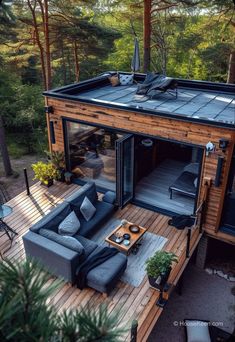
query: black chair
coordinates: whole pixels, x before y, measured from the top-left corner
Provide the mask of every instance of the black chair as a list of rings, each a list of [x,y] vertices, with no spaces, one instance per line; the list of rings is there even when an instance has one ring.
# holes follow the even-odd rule
[[[149,98],[152,99],[156,97],[160,94],[166,92],[173,96],[178,97],[178,85],[177,81],[173,78],[160,74],[156,74],[150,73],[151,74],[147,74],[145,79],[143,83],[138,85],[138,87],[136,93],[138,95],[144,95]]]

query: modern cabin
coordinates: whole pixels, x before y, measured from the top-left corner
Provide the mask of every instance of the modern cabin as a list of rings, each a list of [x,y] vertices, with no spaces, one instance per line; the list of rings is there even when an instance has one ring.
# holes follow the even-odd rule
[[[109,76],[115,73],[108,72],[92,79],[45,92],[49,140],[50,150],[55,151],[65,151],[66,167],[73,175],[73,180],[79,184],[83,184],[89,180],[94,180],[100,192],[107,190],[115,190],[119,207],[123,207],[129,202],[144,208],[170,216],[181,214],[191,215],[197,213],[203,204],[202,228],[207,235],[235,245],[235,85],[178,79],[178,96],[167,92],[159,94],[153,98],[143,99],[136,96],[137,84],[144,82],[145,74],[134,74],[134,84],[114,87],[110,84]]]

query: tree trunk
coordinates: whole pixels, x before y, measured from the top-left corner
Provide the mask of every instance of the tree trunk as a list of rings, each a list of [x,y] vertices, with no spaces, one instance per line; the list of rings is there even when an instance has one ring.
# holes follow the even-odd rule
[[[143,31],[144,39],[144,72],[146,72],[150,70],[150,64],[151,54],[150,50],[151,42],[151,5],[152,1],[150,0],[144,0],[144,33]]]
[[[232,51],[230,55],[229,61],[228,72],[227,83],[235,83],[235,51]]]
[[[41,43],[40,37],[37,20],[36,13],[36,2],[34,6],[32,6],[30,0],[27,0],[27,3],[32,15],[33,21],[33,26],[34,26],[36,42],[38,46],[40,53],[41,68],[42,72],[42,75],[44,87],[45,91],[47,87],[47,79],[45,63],[44,58],[44,51],[43,47]]]
[[[5,175],[8,176],[12,175],[13,172],[12,171],[10,160],[7,147],[5,136],[5,132],[3,124],[2,116],[0,114],[0,149],[3,161],[4,168],[5,172]]]
[[[75,68],[75,76],[76,82],[79,82],[80,75],[80,71],[78,57],[77,48],[77,44],[75,40],[74,42],[74,52]]]
[[[48,1],[46,0],[44,0],[44,20],[45,18],[44,24],[44,28],[45,44],[46,62],[46,73],[47,79],[46,84],[47,90],[51,89],[51,63],[50,46],[49,27],[48,7]]]

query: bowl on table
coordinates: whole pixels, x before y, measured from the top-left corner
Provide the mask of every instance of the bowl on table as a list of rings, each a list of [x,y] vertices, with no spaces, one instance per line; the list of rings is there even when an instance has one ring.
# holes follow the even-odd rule
[[[139,226],[135,225],[131,225],[130,224],[129,229],[132,233],[139,233],[140,229]]]

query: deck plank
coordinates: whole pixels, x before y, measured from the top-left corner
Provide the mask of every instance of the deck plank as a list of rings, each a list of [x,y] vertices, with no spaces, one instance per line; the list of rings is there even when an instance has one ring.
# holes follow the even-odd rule
[[[48,189],[38,184],[31,187],[31,194],[30,198],[25,191],[7,203],[13,208],[13,213],[6,218],[6,222],[20,234],[16,238],[11,249],[3,255],[12,260],[23,260],[25,256],[22,237],[35,222],[45,215],[59,203],[80,187],[74,184],[68,185],[61,183],[57,183]],[[110,312],[120,311],[120,317],[121,321],[130,324],[133,319],[137,319],[139,323],[138,332],[138,341],[146,341],[151,329],[156,322],[162,311],[156,304],[159,294],[158,292],[149,287],[146,275],[140,286],[136,288],[120,281],[110,295],[106,300]],[[177,254],[179,258],[179,263],[173,267],[169,280],[173,283],[177,280],[182,271],[182,267],[186,262],[185,255],[187,230],[180,231],[168,225],[168,217],[134,205],[128,204],[125,208],[117,211],[114,215],[116,219],[126,219],[147,228],[149,232],[166,237],[168,240],[165,246],[166,250],[171,251]],[[54,305],[59,312],[66,310],[71,310],[88,305],[96,307],[105,300],[101,294],[89,288],[82,291],[74,287],[67,283],[63,283],[50,298],[47,302]],[[9,247],[9,242],[5,234],[1,233],[0,238],[0,251],[3,252]],[[192,233],[192,242],[191,247],[193,250],[198,242],[199,233],[198,229],[194,229]],[[48,283],[53,284],[57,278],[52,276]],[[129,340],[129,334],[127,331],[125,340]]]

